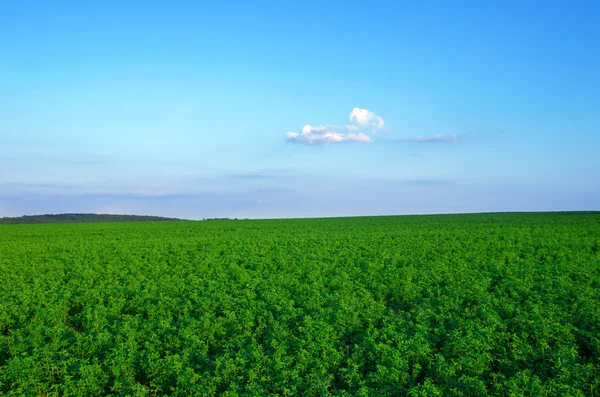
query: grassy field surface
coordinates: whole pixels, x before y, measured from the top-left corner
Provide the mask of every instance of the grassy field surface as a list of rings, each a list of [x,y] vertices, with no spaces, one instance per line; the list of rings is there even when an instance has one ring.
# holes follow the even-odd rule
[[[0,395],[15,396],[214,396],[261,396],[265,395],[346,396],[600,396],[600,213],[525,213],[243,221],[45,225],[0,225]]]

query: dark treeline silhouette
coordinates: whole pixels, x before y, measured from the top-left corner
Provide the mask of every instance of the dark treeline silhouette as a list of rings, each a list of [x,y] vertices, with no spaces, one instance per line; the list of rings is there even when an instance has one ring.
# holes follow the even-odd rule
[[[182,221],[182,219],[161,217],[157,216],[123,215],[102,214],[82,213],[71,213],[69,214],[55,214],[33,215],[27,215],[19,217],[8,217],[0,218],[0,224],[35,224],[58,223],[86,223],[109,222],[145,222],[168,221]]]

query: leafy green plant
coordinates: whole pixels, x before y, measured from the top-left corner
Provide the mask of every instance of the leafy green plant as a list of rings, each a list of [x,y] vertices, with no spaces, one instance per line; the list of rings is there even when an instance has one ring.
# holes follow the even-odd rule
[[[82,396],[121,395],[142,396],[279,395],[392,396],[479,395],[600,396],[600,213],[533,213],[384,217],[224,222],[115,223],[56,225],[0,225],[0,394],[11,396]]]

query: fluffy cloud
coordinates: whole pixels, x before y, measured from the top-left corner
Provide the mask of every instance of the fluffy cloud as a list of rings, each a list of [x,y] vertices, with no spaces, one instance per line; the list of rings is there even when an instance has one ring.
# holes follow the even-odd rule
[[[285,139],[289,142],[296,142],[310,145],[314,144],[325,143],[364,142],[372,142],[371,138],[363,133],[341,132],[337,131],[338,127],[327,125],[317,126],[305,125],[299,133],[293,132],[288,132]]]
[[[454,144],[458,143],[458,137],[455,135],[442,135],[438,134],[434,136],[417,136],[409,138],[400,139],[400,141],[408,142],[425,143],[449,143]]]
[[[379,129],[383,128],[384,124],[383,119],[367,109],[354,108],[349,115],[349,120],[354,123],[341,127],[333,125],[325,125],[317,126],[305,125],[300,132],[288,132],[286,135],[286,141],[291,142],[295,142],[310,145],[322,143],[335,143],[356,142],[367,143],[372,142],[372,138],[362,132],[360,132],[361,128],[370,128],[373,134]]]
[[[361,126],[367,126],[372,128],[373,132],[375,132],[375,130],[383,128],[384,122],[382,118],[376,115],[371,111],[356,107],[349,113],[349,120]]]
[[[308,124],[303,127],[299,132],[288,132],[286,135],[286,141],[311,145],[326,143],[342,143],[351,142],[368,143],[373,142],[373,138],[361,131],[369,131],[371,135],[375,135],[377,131],[384,128],[384,120],[373,112],[366,109],[356,107],[349,113],[348,118],[351,123],[344,126],[328,125],[313,126]],[[456,144],[460,141],[457,135],[445,135],[438,134],[431,136],[416,136],[405,138],[399,138],[383,139],[387,141],[422,143],[441,143]]]

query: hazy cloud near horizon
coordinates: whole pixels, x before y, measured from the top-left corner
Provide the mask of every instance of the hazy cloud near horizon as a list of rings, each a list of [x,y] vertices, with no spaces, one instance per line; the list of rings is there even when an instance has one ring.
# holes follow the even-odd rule
[[[330,181],[312,177],[314,188],[305,191],[281,188],[198,193],[164,194],[148,194],[144,192],[135,192],[128,194],[33,194],[17,197],[0,197],[0,216],[14,216],[52,213],[81,212],[170,216],[189,219],[199,219],[211,217],[266,218],[381,215],[477,212],[521,211],[587,210],[593,207],[599,189],[576,192],[576,200],[572,199],[573,192],[565,192],[559,189],[540,189],[536,187],[523,188],[510,185],[485,186],[448,180],[392,180],[370,179],[348,180],[329,190]]]

